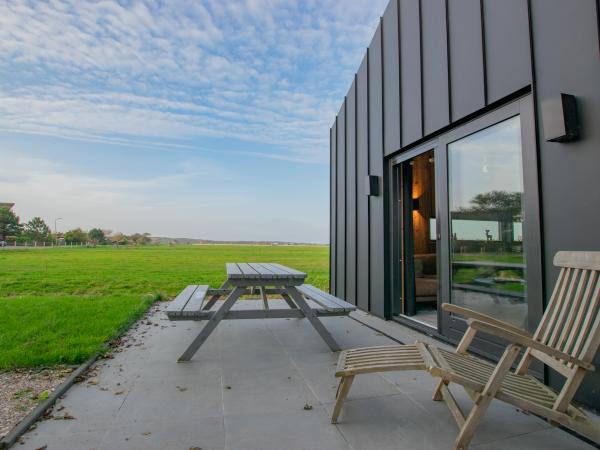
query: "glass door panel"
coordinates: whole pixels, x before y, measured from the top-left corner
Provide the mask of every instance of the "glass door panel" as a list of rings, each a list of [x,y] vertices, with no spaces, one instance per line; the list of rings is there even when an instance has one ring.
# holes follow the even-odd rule
[[[526,329],[528,307],[527,302],[526,268],[523,237],[523,172],[520,117],[518,115],[448,144],[448,208],[450,219],[450,294],[452,303],[473,309]]]

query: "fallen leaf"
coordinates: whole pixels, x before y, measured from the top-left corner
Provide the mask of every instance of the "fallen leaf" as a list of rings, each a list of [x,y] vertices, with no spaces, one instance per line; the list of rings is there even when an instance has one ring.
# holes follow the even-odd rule
[[[46,444],[42,446],[35,449],[36,450],[45,450],[47,449],[47,445]]]
[[[303,408],[305,410],[312,410],[313,408],[313,406],[307,403],[306,403]]]
[[[151,432],[148,431],[140,433],[144,436],[147,436],[151,434]]]
[[[180,392],[184,392],[187,391],[187,387],[176,386],[176,387]]]

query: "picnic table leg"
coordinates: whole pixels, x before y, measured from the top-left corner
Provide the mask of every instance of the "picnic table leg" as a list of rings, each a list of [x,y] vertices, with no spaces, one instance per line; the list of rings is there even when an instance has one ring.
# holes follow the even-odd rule
[[[263,306],[264,310],[269,310],[268,300],[266,292],[266,287],[262,286],[260,287],[259,288],[260,292],[263,303]]]
[[[210,310],[215,303],[216,303],[221,296],[220,294],[216,294],[218,295],[213,295],[205,304],[202,309],[205,310]],[[225,280],[222,284],[219,289],[224,289],[228,286],[229,282],[228,280]]]
[[[235,287],[233,291],[229,295],[222,306],[216,311],[208,321],[198,336],[194,340],[180,357],[179,356],[178,362],[189,361],[214,330],[218,324],[224,317],[238,299],[241,296],[245,289],[241,287]]]
[[[291,310],[292,309],[298,309],[298,307],[292,300],[288,293],[284,292],[281,295]],[[283,289],[285,289],[285,287],[280,287]]]
[[[339,346],[329,332],[316,315],[316,314],[310,307],[304,298],[294,286],[286,286],[285,288],[294,301],[302,311],[305,316],[323,339],[328,345],[332,351],[336,352],[341,350]]]

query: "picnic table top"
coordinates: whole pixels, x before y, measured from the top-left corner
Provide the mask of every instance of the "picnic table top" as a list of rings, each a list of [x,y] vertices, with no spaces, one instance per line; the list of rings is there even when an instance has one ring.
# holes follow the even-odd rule
[[[280,280],[294,280],[305,281],[307,274],[277,263],[226,263],[226,269],[228,280],[255,280],[259,279]]]

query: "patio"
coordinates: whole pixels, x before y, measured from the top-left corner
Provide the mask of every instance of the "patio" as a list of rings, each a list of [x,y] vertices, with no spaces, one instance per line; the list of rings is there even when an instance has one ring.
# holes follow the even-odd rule
[[[306,319],[241,320],[222,322],[190,363],[175,363],[177,356],[203,326],[202,322],[169,322],[164,313],[167,304],[161,304],[133,328],[113,359],[99,361],[91,378],[73,386],[54,409],[54,420],[40,421],[36,428],[25,434],[17,448],[76,449],[251,449],[448,449],[456,436],[457,428],[444,403],[430,401],[436,380],[424,372],[374,374],[358,377],[337,425],[330,425],[329,418],[337,386],[333,375],[338,354],[331,352]],[[472,449],[584,449],[593,447],[531,415],[526,415],[496,400],[491,406],[476,434]],[[397,324],[382,321],[360,311],[351,315],[367,325],[347,317],[334,317],[322,319],[342,348],[394,344],[392,337],[403,342],[428,341],[427,337]],[[239,302],[237,308],[253,308],[254,300]],[[467,404],[467,397],[456,387],[457,398]]]

